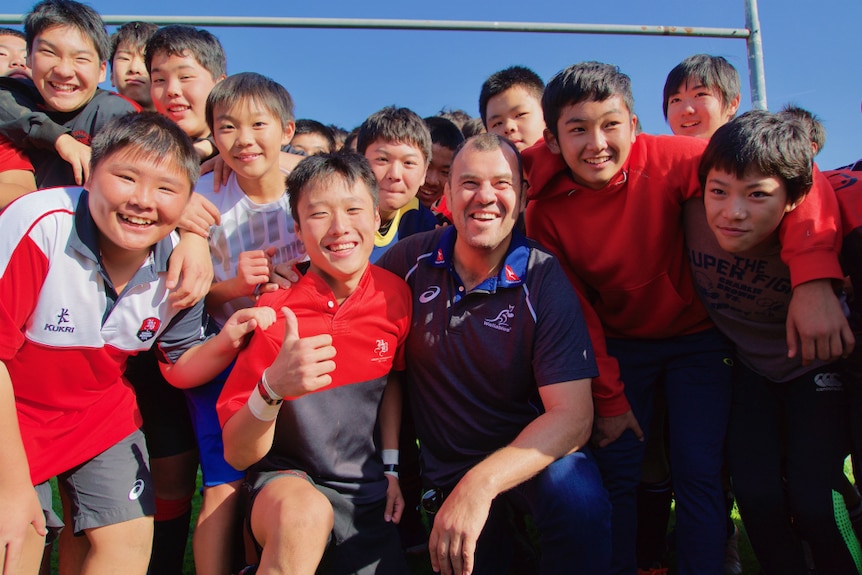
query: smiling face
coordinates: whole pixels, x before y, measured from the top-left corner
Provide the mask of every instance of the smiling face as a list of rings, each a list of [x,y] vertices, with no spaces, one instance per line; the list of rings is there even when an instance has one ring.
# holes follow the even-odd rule
[[[150,89],[150,78],[145,65],[143,50],[121,43],[117,48],[113,58],[111,70],[111,84],[116,88],[118,93],[138,103],[143,109],[154,109]]]
[[[236,174],[244,190],[243,180],[256,180],[264,177],[273,176],[283,183],[284,178],[279,169],[280,148],[289,141],[293,130],[293,124],[283,127],[281,121],[270,110],[251,99],[243,99],[226,109],[220,106],[215,109],[213,115],[213,137],[222,158]]]
[[[493,254],[502,257],[508,247],[512,231],[525,204],[525,197],[520,180],[517,161],[514,152],[503,144],[496,149],[480,150],[468,143],[456,157],[452,165],[450,181],[446,188],[447,204],[451,211],[453,223],[458,233],[456,249],[473,251],[484,257]]]
[[[714,89],[703,86],[698,82],[691,84],[686,83],[680,86],[678,91],[670,96],[667,103],[667,121],[674,135],[685,135],[709,139],[716,130],[733,118],[739,106],[740,99],[738,95],[728,106],[724,105],[719,93]]]
[[[27,58],[26,43],[24,39],[11,35],[5,34],[0,36],[0,76],[22,78],[30,78],[30,71],[27,65]]]
[[[732,174],[714,169],[708,173],[704,193],[704,203],[707,222],[723,250],[733,253],[743,253],[749,251],[765,242],[777,237],[777,231],[782,218],[795,207],[788,204],[786,187],[782,180],[776,177],[768,177],[756,171],[750,171],[741,179]]]
[[[210,132],[206,122],[205,110],[207,97],[216,83],[222,80],[224,76],[214,79],[208,71],[191,55],[168,54],[164,51],[159,51],[151,57],[151,96],[157,111],[176,122],[191,139],[206,137]]]
[[[132,148],[124,148],[106,157],[98,163],[87,182],[89,193],[89,207],[99,232],[99,245],[104,257],[135,254],[145,257],[151,247],[175,229],[190,197],[191,184],[185,172],[170,160],[159,161],[151,156],[138,153]]]
[[[33,40],[33,50],[29,57],[33,82],[44,100],[49,111],[70,112],[82,108],[93,98],[100,82],[104,81],[106,76],[106,62],[100,62],[97,50],[92,40],[84,35],[79,29],[71,26],[54,26],[43,31]]]
[[[454,151],[437,143],[432,143],[432,157],[427,170],[424,182],[420,188],[417,196],[420,202],[430,209],[443,195],[444,188],[450,173]]]
[[[411,144],[387,141],[382,139],[377,139],[370,143],[365,151],[365,155],[379,184],[379,206],[380,214],[384,221],[388,221],[393,217],[395,212],[403,207],[417,195],[419,189],[425,178],[427,165],[422,151],[417,147]]]
[[[297,203],[297,216],[296,233],[303,243],[311,261],[310,269],[325,280],[337,298],[345,298],[353,292],[367,267],[374,244],[374,235],[381,223],[371,193],[365,184],[358,181],[350,186],[343,177],[336,175],[308,183]]]
[[[609,183],[614,176],[621,170],[627,159],[635,140],[637,117],[629,111],[621,96],[614,96],[602,101],[589,100],[565,106],[561,111],[557,125],[558,136],[554,137],[549,130],[544,133],[550,151],[562,155],[575,181],[591,189],[599,190]]]
[[[488,132],[499,135],[512,141],[520,152],[541,140],[545,125],[540,101],[528,90],[522,86],[516,85],[489,99],[486,109],[486,123]]]

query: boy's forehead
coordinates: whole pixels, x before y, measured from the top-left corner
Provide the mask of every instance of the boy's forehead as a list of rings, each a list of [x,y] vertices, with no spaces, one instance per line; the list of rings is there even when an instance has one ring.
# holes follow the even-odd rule
[[[187,51],[179,52],[169,52],[166,50],[159,50],[153,54],[151,61],[151,71],[173,69],[192,68],[202,70],[208,72],[197,60],[194,56]]]
[[[229,101],[221,101],[214,105],[212,112],[214,118],[220,118],[229,117],[234,118],[243,114],[251,114],[255,115],[264,114],[274,117],[276,116],[269,107],[265,105],[257,98],[249,96],[241,96]]]
[[[162,155],[154,151],[148,150],[139,145],[128,145],[116,149],[108,153],[104,157],[97,165],[95,170],[110,169],[119,165],[124,165],[145,171],[155,170],[164,181],[168,181],[180,186],[191,188],[191,183],[188,173],[177,159],[171,154]]]
[[[26,49],[26,41],[22,38],[15,35],[9,34],[0,34],[0,45],[3,45],[11,47],[15,47],[21,49]]]
[[[35,36],[34,41],[34,45],[42,42],[51,44],[56,47],[61,47],[73,50],[79,52],[86,51],[98,56],[98,50],[95,41],[82,30],[72,25],[59,24],[45,29]]]
[[[534,102],[540,104],[540,99],[530,90],[525,86],[520,84],[516,84],[497,94],[488,99],[488,106],[505,98],[511,105],[521,105]]]
[[[307,183],[303,193],[300,197],[299,203],[308,205],[340,202],[346,199],[357,200],[373,204],[374,200],[372,193],[365,182],[358,178],[351,183],[345,176],[336,173],[324,176],[320,176]]]
[[[132,54],[143,55],[145,50],[145,45],[135,45],[131,43],[127,42],[118,42],[115,52],[115,55],[119,53],[128,53]]]
[[[583,118],[579,117],[589,109],[591,115],[606,115],[616,113],[623,113],[631,115],[632,113],[622,96],[618,94],[614,94],[603,100],[588,99],[572,101],[562,107],[561,113],[559,118],[560,122],[578,120]]]
[[[407,141],[389,140],[382,137],[378,137],[367,146],[367,152],[373,152],[384,153],[406,157],[411,156],[416,156],[424,159],[424,154],[421,148],[416,144]]]

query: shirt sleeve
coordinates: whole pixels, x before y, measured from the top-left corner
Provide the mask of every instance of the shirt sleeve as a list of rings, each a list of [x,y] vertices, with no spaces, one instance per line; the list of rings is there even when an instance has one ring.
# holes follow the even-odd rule
[[[204,300],[200,300],[196,305],[182,310],[173,317],[168,326],[158,337],[156,355],[158,360],[165,363],[175,363],[183,353],[192,347],[201,343],[207,339],[204,333],[205,322],[207,318],[204,306]]]
[[[6,261],[0,272],[0,360],[7,360],[12,358],[24,343],[23,329],[27,319],[35,308],[43,284],[48,271],[48,259],[42,249],[26,234],[13,246],[10,238],[0,236],[0,261]]]
[[[790,269],[792,286],[795,287],[803,283],[817,279],[844,279],[838,257],[841,247],[841,230],[840,212],[836,195],[827,178],[815,167],[813,185],[803,201],[783,218],[779,231],[782,248],[781,258]]]
[[[26,155],[21,149],[14,145],[7,139],[0,136],[0,172],[19,170],[34,172],[32,164]]]
[[[71,131],[67,128],[54,122],[43,112],[38,111],[38,102],[30,92],[28,85],[22,81],[13,79],[0,79],[0,133],[21,148],[32,147],[49,150],[54,150],[57,138]],[[35,86],[31,89],[35,93]]]

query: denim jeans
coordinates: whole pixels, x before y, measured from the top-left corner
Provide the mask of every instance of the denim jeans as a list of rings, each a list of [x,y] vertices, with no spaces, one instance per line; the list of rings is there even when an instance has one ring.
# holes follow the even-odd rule
[[[539,535],[540,561],[539,573],[543,575],[557,575],[567,573],[583,575],[607,575],[611,558],[610,505],[594,458],[586,448],[559,459],[533,478],[498,496],[494,501],[484,528],[477,542],[473,575],[494,575],[508,573],[513,554],[515,535],[511,520],[512,510],[531,515]]]
[[[676,544],[677,568],[680,575],[722,575],[726,528],[726,512],[721,477],[721,472],[732,390],[733,353],[731,343],[716,329],[709,329],[695,334],[658,340],[642,340],[608,339],[608,352],[618,360],[627,398],[644,434],[649,431],[656,386],[664,385],[668,406],[668,431],[673,484],[676,500]],[[615,575],[637,575],[636,547],[637,521],[636,490],[640,481],[645,442],[638,441],[628,429],[619,439],[607,446],[594,450],[612,506],[613,563],[610,572]]]

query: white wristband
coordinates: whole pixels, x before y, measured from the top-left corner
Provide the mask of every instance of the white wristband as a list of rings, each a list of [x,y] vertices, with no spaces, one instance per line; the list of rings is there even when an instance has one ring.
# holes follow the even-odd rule
[[[249,410],[255,418],[265,422],[271,422],[277,418],[281,405],[280,403],[272,405],[268,404],[261,395],[256,387],[248,398],[247,405]]]
[[[279,395],[273,391],[268,382],[266,375],[266,371],[265,369],[261,376],[261,381],[267,393],[272,400],[279,400],[283,399],[283,396]]]
[[[399,464],[399,449],[382,449],[382,460],[384,464]]]

